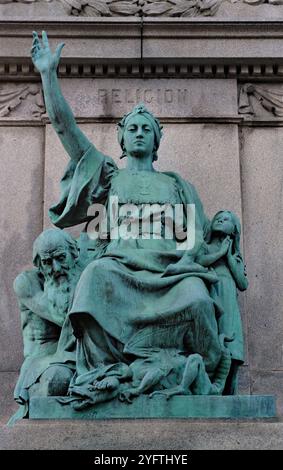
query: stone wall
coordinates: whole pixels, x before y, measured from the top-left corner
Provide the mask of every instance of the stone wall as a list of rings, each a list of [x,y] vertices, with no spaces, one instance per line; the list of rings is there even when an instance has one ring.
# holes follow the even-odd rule
[[[66,43],[59,69],[63,91],[73,109],[79,124],[96,146],[119,162],[120,151],[116,138],[116,121],[137,102],[142,101],[159,117],[164,127],[164,138],[160,147],[157,169],[177,171],[196,186],[209,217],[222,207],[238,212],[243,224],[243,248],[250,284],[247,293],[240,296],[246,340],[246,365],[242,368],[240,393],[276,394],[278,398],[278,414],[283,415],[283,323],[280,289],[282,282],[282,213],[283,83],[283,6],[264,4],[254,6],[243,3],[217,2],[217,11],[210,11],[209,16],[175,17],[164,11],[161,17],[148,15],[143,17],[130,15],[101,17],[91,9],[83,17],[84,8],[64,11],[61,1],[25,3],[8,1],[0,2],[0,84],[1,228],[0,249],[1,253],[0,300],[1,336],[0,373],[10,392],[22,361],[21,326],[12,284],[18,272],[31,266],[32,242],[43,228],[50,225],[46,211],[58,198],[60,177],[68,159],[46,116],[39,78],[29,58],[32,30],[47,30],[52,45],[62,41]]]

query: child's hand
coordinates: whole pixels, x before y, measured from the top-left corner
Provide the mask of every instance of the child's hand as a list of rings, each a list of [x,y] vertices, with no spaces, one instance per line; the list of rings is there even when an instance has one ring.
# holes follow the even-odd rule
[[[230,236],[227,236],[223,241],[220,249],[221,255],[221,256],[225,256],[230,250],[231,252],[232,246],[232,239],[231,241]]]

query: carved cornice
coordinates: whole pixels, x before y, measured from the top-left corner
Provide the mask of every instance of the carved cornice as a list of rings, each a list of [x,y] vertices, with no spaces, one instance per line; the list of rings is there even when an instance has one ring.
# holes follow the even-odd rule
[[[281,5],[283,4],[283,0],[242,0],[244,4],[245,3],[248,4],[252,6],[256,6],[264,4],[275,5]]]
[[[63,52],[58,73],[63,77],[119,77],[123,78],[143,77],[160,78],[164,77],[181,78],[237,78],[243,82],[252,81],[261,81],[266,78],[270,81],[283,81],[283,22],[268,22],[264,23],[240,22],[221,23],[214,21],[206,22],[200,21],[192,23],[186,19],[176,20],[172,18],[156,19],[145,18],[142,31],[139,18],[105,18],[88,20],[87,18],[67,18],[63,20],[26,20],[0,21],[0,81],[40,81],[39,74],[35,71],[30,58],[31,30],[47,30],[52,47],[62,41],[66,44]]]
[[[127,16],[150,17],[158,17],[162,16],[169,17],[185,17],[212,16],[215,14],[223,0],[53,0],[61,3],[67,15],[75,16],[98,17]],[[0,3],[26,3],[49,2],[52,0],[0,0]]]
[[[0,0],[0,3],[30,3],[49,2],[56,1],[62,5],[66,14],[73,16],[98,17],[129,16],[148,17],[184,17],[213,16],[217,11],[219,6],[223,0]]]
[[[69,15],[94,17],[97,16],[128,16],[159,17],[157,16],[176,17],[214,16],[222,0],[125,0],[60,0]]]
[[[224,0],[0,0],[0,4],[8,4],[15,3],[28,4],[39,3],[43,4],[49,3],[53,4],[55,9],[57,7],[56,3],[62,7],[62,13],[69,16],[94,17],[128,17],[132,16],[143,17],[166,17],[193,18],[201,16],[206,17],[217,15],[217,11]],[[227,0],[231,5],[232,9],[234,3],[243,3],[253,7],[265,4],[274,5],[283,5],[283,0]],[[233,17],[233,9],[231,13]]]
[[[174,64],[171,60],[167,62],[166,59],[163,63],[147,62],[142,65],[137,63],[126,63],[122,64],[114,61],[110,63],[92,63],[88,61],[84,63],[80,60],[74,59],[65,64],[63,59],[59,67],[59,76],[63,78],[100,78],[104,77],[114,78],[193,78],[236,78],[242,81],[245,80],[261,81],[265,79],[282,82],[283,78],[283,58],[280,63],[273,64],[269,62],[249,63],[248,62],[239,64],[232,59],[230,63],[226,60],[221,63],[221,61],[216,62],[212,60],[203,62],[194,60],[192,62],[184,60]],[[25,62],[18,63],[0,60],[0,82],[3,80],[18,81],[29,80],[39,81],[40,77],[29,59]]]

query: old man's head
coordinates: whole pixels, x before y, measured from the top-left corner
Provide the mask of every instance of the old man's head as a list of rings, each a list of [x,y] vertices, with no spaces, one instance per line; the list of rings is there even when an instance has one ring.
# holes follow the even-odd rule
[[[39,272],[44,278],[44,290],[49,301],[49,308],[54,309],[65,315],[69,309],[73,291],[77,283],[81,270],[79,262],[77,244],[75,239],[68,233],[59,229],[47,229],[38,236],[34,243],[33,250],[33,263],[38,268]]]
[[[72,238],[70,234],[59,229],[48,229],[41,233],[34,243],[33,250],[33,260],[34,264],[40,271],[43,275],[46,281],[52,279],[55,283],[60,284],[65,281],[69,277],[70,273],[74,268],[78,258],[78,251],[76,241]]]

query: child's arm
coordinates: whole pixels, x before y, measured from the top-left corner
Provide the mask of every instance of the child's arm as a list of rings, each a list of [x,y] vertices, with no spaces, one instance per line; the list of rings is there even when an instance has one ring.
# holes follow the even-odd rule
[[[214,253],[206,254],[202,254],[196,257],[196,262],[202,265],[203,266],[207,267],[213,264],[222,257],[225,256],[228,250],[230,242],[230,238],[226,237],[223,241],[220,249]]]
[[[232,243],[231,243],[228,250],[227,255],[227,260],[229,268],[237,286],[240,291],[243,291],[247,289],[248,285],[248,280],[245,271],[245,267],[242,258],[239,254],[232,254]]]

